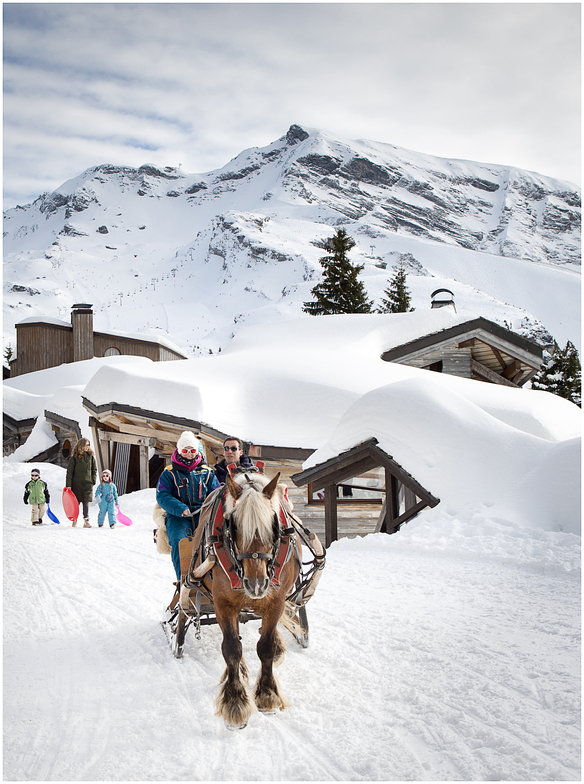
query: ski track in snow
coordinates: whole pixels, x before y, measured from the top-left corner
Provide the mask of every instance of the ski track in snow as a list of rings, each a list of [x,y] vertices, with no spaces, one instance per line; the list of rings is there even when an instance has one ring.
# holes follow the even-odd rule
[[[218,626],[202,626],[200,641],[190,628],[182,660],[174,659],[159,622],[173,591],[170,558],[157,554],[152,540],[151,491],[124,496],[123,509],[134,521],[132,528],[96,529],[96,506],[90,506],[93,529],[72,528],[54,501],[61,526],[31,527],[21,491],[30,469],[22,464],[5,465],[4,560],[4,780],[113,781],[258,781],[575,780],[580,778],[579,677],[580,585],[575,573],[543,573],[515,564],[450,552],[429,553],[395,540],[396,546],[375,546],[375,536],[331,546],[322,578],[308,609],[311,645],[305,651],[285,632],[289,652],[277,675],[292,707],[273,716],[254,713],[244,732],[229,732],[214,714],[214,700],[224,667]],[[255,650],[259,621],[240,627],[252,685],[260,668]],[[54,498],[59,488],[48,479]]]

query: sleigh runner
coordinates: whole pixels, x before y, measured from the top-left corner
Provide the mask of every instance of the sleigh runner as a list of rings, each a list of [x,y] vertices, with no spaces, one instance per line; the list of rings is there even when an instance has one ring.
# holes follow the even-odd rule
[[[290,632],[302,647],[308,647],[309,633],[306,604],[314,593],[325,563],[325,551],[316,534],[309,531],[292,512],[285,485],[278,485],[278,511],[274,514],[272,547],[270,553],[256,552],[245,554],[237,553],[232,515],[225,514],[226,487],[222,485],[209,495],[202,507],[199,524],[193,537],[184,539],[179,544],[181,567],[181,580],[175,584],[175,593],[163,616],[162,625],[176,658],[182,657],[186,635],[189,628],[194,625],[196,639],[200,639],[201,626],[219,623],[212,595],[212,571],[220,566],[221,571],[229,580],[232,590],[243,591],[244,570],[242,561],[248,558],[266,560],[270,586],[279,587],[281,570],[293,557],[299,564],[298,575],[288,593],[279,623]],[[262,616],[250,609],[249,603],[238,612],[237,623],[245,623],[251,620],[262,620]]]

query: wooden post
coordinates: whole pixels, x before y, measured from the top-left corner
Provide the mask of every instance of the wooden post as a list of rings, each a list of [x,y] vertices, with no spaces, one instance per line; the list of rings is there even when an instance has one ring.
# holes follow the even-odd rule
[[[328,548],[332,542],[338,540],[337,519],[337,485],[333,484],[325,487],[325,547]]]
[[[105,463],[102,450],[102,446],[100,440],[100,431],[98,430],[96,421],[91,417],[90,422],[93,438],[94,453],[96,458],[98,477],[100,477],[103,470],[108,467]]]
[[[397,479],[386,467],[385,472],[385,485],[386,489],[385,510],[385,519],[382,525],[381,530],[386,533],[390,534],[395,532],[395,527],[393,522],[398,515],[398,486]]]
[[[149,488],[149,474],[148,451],[148,446],[138,446],[139,452],[139,464],[140,474],[139,481],[141,490]]]

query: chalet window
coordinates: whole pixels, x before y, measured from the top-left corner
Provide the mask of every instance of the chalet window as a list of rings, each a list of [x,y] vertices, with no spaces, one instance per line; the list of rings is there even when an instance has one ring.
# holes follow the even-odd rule
[[[63,442],[62,449],[62,454],[63,458],[68,459],[69,459],[71,452],[71,442],[67,439]]]
[[[382,504],[385,491],[385,480],[384,469],[376,468],[367,472],[345,480],[338,485],[337,498],[337,504]],[[324,504],[324,489],[314,492],[312,490],[312,483],[308,483],[308,505]]]
[[[443,371],[443,362],[444,361],[440,360],[422,368],[432,371],[442,373]]]
[[[115,347],[110,347],[105,351],[104,356],[112,356],[121,355],[121,353],[119,349]]]

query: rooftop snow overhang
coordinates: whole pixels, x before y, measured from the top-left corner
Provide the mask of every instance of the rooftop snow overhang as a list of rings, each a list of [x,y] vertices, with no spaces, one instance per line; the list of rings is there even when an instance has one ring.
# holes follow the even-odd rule
[[[153,411],[114,402],[95,406],[87,397],[82,397],[83,406],[99,423],[120,433],[145,438],[153,438],[164,444],[172,444],[173,448],[182,431],[189,430],[199,434],[215,444],[220,444],[231,435],[219,430],[206,423],[162,412]],[[248,450],[250,457],[272,459],[285,458],[305,461],[315,450],[290,446],[285,447],[266,444],[253,444],[244,440],[244,446]]]
[[[472,358],[473,376],[512,386],[522,386],[540,369],[543,359],[543,350],[540,345],[480,316],[475,319],[435,332],[383,352],[381,357],[384,361],[421,366],[420,362],[427,354],[454,347],[469,348]]]
[[[48,423],[64,431],[73,434],[78,441],[82,436],[81,430],[78,422],[45,409],[44,416]]]
[[[291,476],[292,481],[299,487],[311,483],[313,492],[325,488],[325,534],[327,547],[336,537],[336,492],[326,493],[328,489],[375,468],[385,468],[386,479],[385,498],[382,514],[383,522],[379,529],[390,533],[397,530],[426,507],[435,507],[440,501],[422,486],[389,455],[379,448],[377,438],[372,438],[326,461]],[[413,494],[412,502],[400,515],[398,497],[399,482]],[[335,508],[332,513],[334,523],[330,527],[331,503]]]
[[[154,336],[120,332],[115,331],[111,332],[93,330],[94,337],[116,340],[122,340],[136,344],[141,344],[156,345],[174,353],[181,358],[188,359],[188,355],[180,348],[167,339],[162,336]],[[32,316],[25,319],[15,324],[15,328],[37,325],[71,331],[73,328],[72,324],[54,319],[50,319]]]

